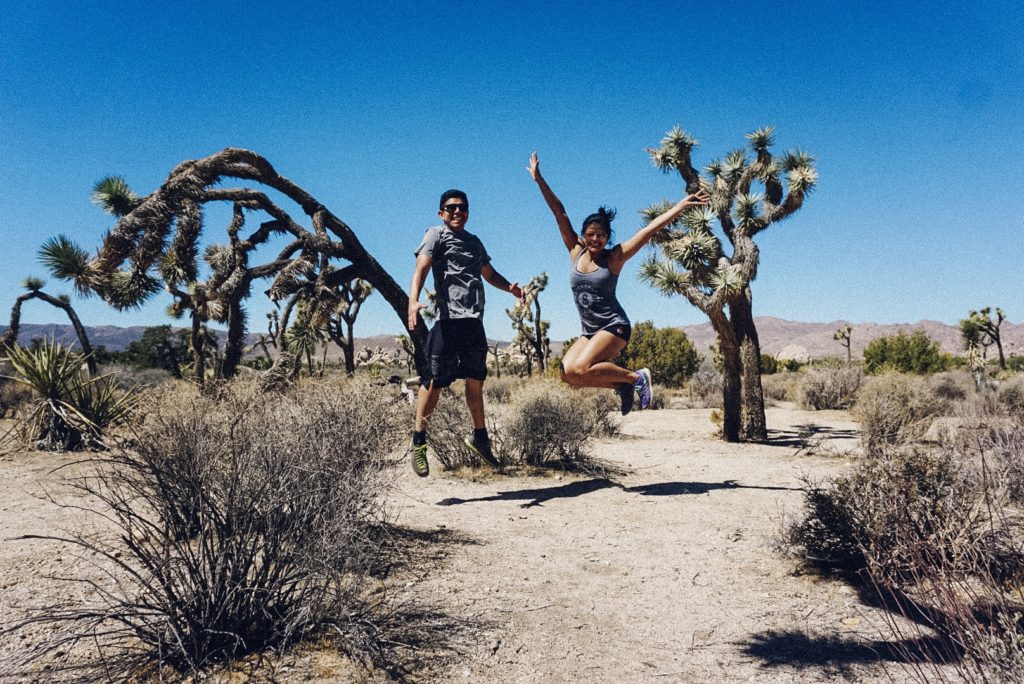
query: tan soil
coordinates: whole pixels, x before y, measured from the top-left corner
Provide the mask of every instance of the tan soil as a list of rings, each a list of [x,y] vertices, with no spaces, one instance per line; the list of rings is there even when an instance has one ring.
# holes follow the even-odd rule
[[[622,420],[622,437],[598,441],[594,454],[629,470],[611,478],[558,475],[514,478],[493,474],[458,475],[436,471],[420,480],[405,463],[398,475],[395,505],[400,526],[428,532],[445,530],[452,539],[421,575],[390,579],[397,591],[413,593],[477,627],[457,642],[455,655],[422,668],[414,677],[425,682],[742,682],[905,681],[907,677],[886,653],[883,613],[862,603],[846,584],[802,572],[799,561],[782,555],[775,544],[784,523],[802,510],[802,477],[819,479],[845,468],[856,445],[856,426],[845,412],[806,412],[787,407],[768,409],[771,445],[727,444],[714,438],[708,410],[667,409],[634,414]],[[35,497],[42,485],[60,478],[52,468],[74,460],[69,456],[32,453],[0,457],[0,506],[6,539],[76,524],[75,516]],[[48,541],[4,541],[0,547],[0,628],[40,599],[59,597],[67,589],[42,575],[59,572],[67,557]],[[277,681],[345,681],[362,676],[323,650],[305,648],[290,655],[276,669]],[[17,644],[3,643],[0,654],[9,653]]]

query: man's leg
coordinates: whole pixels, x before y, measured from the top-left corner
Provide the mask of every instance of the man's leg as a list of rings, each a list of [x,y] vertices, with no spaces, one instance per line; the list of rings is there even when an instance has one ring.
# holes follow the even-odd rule
[[[426,431],[429,420],[436,408],[441,392],[441,387],[436,387],[433,382],[428,385],[422,385],[419,391],[417,405],[417,410],[415,428],[417,432]]]
[[[474,429],[478,429],[485,428],[485,415],[483,389],[483,381],[466,378],[465,383],[465,400],[472,419]]]

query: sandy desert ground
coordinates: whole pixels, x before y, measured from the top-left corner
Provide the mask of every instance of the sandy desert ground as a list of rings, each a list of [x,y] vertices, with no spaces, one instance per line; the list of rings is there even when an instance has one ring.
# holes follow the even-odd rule
[[[805,572],[798,560],[780,553],[776,543],[785,521],[801,511],[803,478],[818,480],[847,466],[857,446],[857,426],[845,412],[808,412],[789,407],[769,408],[770,444],[726,444],[714,438],[708,410],[668,409],[632,414],[622,420],[622,436],[598,441],[594,455],[619,466],[624,473],[608,477],[555,474],[517,478],[485,471],[455,474],[435,470],[428,479],[418,479],[407,466],[398,470],[393,502],[400,527],[443,538],[424,567],[390,579],[393,593],[409,592],[471,626],[449,644],[447,658],[425,658],[412,678],[425,682],[863,682],[907,680],[886,632],[883,613],[865,604],[846,583]],[[49,541],[9,541],[16,536],[79,524],[73,512],[56,508],[36,496],[62,475],[52,470],[74,456],[32,453],[0,457],[0,510],[5,524],[0,559],[0,620],[9,623],[33,603],[68,590],[42,577],[60,573],[67,557]],[[384,675],[355,668],[321,649],[305,647],[288,655],[265,674],[274,681],[381,681]],[[20,647],[10,641],[0,646],[0,654]]]

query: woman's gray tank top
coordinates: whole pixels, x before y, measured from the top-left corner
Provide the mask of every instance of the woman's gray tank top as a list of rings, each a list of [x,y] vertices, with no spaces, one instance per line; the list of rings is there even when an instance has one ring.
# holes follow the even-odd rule
[[[629,325],[629,319],[615,296],[618,275],[612,273],[607,267],[609,251],[605,250],[595,264],[598,268],[592,273],[583,273],[578,270],[578,263],[585,250],[581,250],[572,264],[570,270],[570,284],[581,322],[584,335],[592,335],[601,330],[614,326]]]

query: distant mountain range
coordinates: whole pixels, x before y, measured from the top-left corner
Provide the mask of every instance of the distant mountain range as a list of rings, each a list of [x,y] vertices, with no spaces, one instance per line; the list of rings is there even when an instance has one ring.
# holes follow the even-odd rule
[[[756,317],[756,323],[763,352],[784,358],[845,356],[845,348],[832,338],[835,331],[848,324],[844,320],[823,323],[810,323],[789,321],[772,317]],[[852,323],[851,347],[854,357],[860,357],[869,342],[875,338],[923,329],[932,340],[939,342],[941,350],[955,355],[963,352],[959,329],[955,326],[928,320],[910,324]],[[122,351],[132,342],[140,339],[145,327],[94,326],[86,328],[92,346],[103,346],[112,351]],[[65,344],[77,345],[77,338],[72,327],[66,324],[23,324],[18,337],[23,343],[34,338],[53,338]],[[1001,328],[1005,355],[1024,355],[1024,325],[1004,322]],[[702,354],[716,339],[709,323],[685,326],[683,330]],[[381,347],[386,350],[395,349],[394,335],[378,335],[355,340],[357,349]],[[328,355],[331,359],[340,357],[340,350],[334,344]],[[249,343],[256,341],[256,336],[251,334]],[[7,327],[0,326],[0,335]]]

